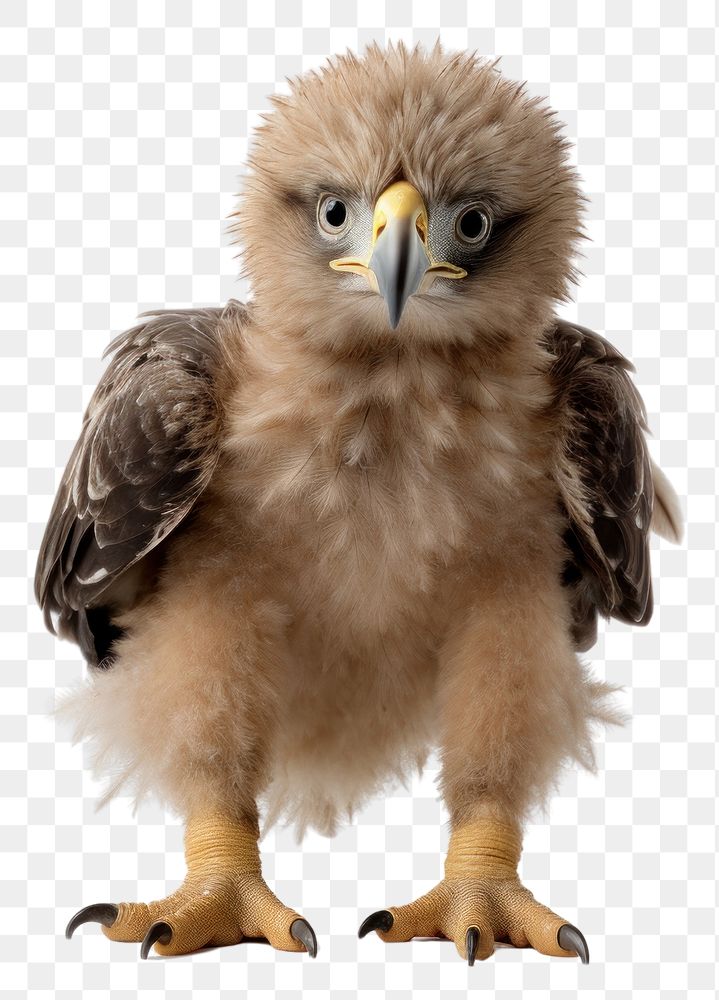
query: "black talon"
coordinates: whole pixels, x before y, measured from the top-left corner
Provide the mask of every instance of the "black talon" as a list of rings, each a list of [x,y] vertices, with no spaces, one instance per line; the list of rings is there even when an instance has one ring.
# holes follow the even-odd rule
[[[560,927],[557,936],[557,941],[560,947],[566,951],[575,952],[578,956],[583,964],[589,964],[589,952],[587,943],[583,935],[579,929],[572,925],[567,923]]]
[[[83,924],[89,922],[97,922],[107,927],[111,927],[118,915],[118,908],[115,904],[105,903],[91,904],[81,909],[72,917],[68,923],[65,932],[66,939],[71,939],[76,929]]]
[[[393,925],[394,921],[393,915],[387,909],[377,911],[366,918],[359,928],[358,937],[362,938],[367,935],[370,931],[376,930],[389,931]]]
[[[151,948],[158,941],[165,945],[171,941],[173,932],[171,927],[166,921],[158,920],[151,925],[141,945],[140,954],[142,959],[147,959]]]
[[[472,926],[467,929],[465,943],[466,947],[467,961],[469,966],[474,966],[476,955],[480,939],[480,933],[477,927]]]
[[[315,958],[317,953],[317,943],[316,936],[312,927],[304,918],[299,918],[294,920],[290,928],[290,934],[295,940],[304,945],[306,950],[310,957]]]

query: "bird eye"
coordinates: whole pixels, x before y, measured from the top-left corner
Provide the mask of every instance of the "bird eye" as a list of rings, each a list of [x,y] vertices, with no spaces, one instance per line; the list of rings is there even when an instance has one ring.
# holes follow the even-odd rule
[[[491,223],[489,215],[483,210],[474,205],[465,209],[458,215],[455,225],[456,236],[465,244],[476,245],[484,241],[489,233]]]
[[[340,233],[345,229],[348,222],[349,214],[346,204],[340,199],[333,195],[325,195],[320,200],[318,207],[318,222],[323,231],[331,235],[336,235]]]

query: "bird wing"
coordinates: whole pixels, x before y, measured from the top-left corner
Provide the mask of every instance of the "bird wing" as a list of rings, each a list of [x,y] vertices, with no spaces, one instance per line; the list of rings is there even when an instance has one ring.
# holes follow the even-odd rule
[[[647,430],[645,406],[629,374],[634,369],[630,362],[605,339],[585,328],[559,320],[547,335],[547,345],[554,359],[549,372],[555,390],[554,407],[561,430],[555,474],[568,523],[565,538],[571,556],[565,569],[565,583],[571,587],[575,642],[580,650],[588,649],[596,639],[597,614],[644,626],[650,619],[653,607],[649,552],[649,539],[654,503],[652,467],[645,438]]]
[[[105,353],[113,356],[90,401],[78,440],[65,469],[41,544],[35,576],[35,593],[49,630],[77,642],[89,663],[97,665],[105,653],[99,631],[107,631],[108,620],[93,612],[109,602],[108,593],[121,575],[154,549],[184,520],[209,482],[218,459],[218,438],[221,416],[216,380],[223,359],[221,320],[230,310],[241,322],[245,307],[232,300],[226,307],[145,313],[143,322],[114,338]]]

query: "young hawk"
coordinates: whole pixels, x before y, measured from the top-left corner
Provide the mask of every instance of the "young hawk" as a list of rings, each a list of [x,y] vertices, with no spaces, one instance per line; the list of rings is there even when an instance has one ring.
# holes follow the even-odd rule
[[[279,949],[317,951],[309,922],[275,898],[262,877],[257,844],[260,814],[327,832],[389,781],[410,774],[436,746],[441,758],[441,791],[452,821],[444,881],[416,902],[380,910],[363,923],[388,942],[429,935],[449,937],[471,964],[503,941],[555,955],[589,957],[581,932],[535,900],[517,877],[523,823],[569,761],[592,765],[591,724],[612,717],[605,686],[592,679],[577,654],[593,643],[598,615],[644,625],[651,614],[649,531],[679,537],[677,497],[646,451],[644,410],[623,357],[599,335],[556,318],[555,309],[573,279],[582,200],[558,122],[542,102],[474,56],[400,47],[341,57],[294,82],[259,131],[236,224],[254,294],[249,305],[154,312],[116,339],[58,492],[39,556],[35,589],[50,628],[78,643],[90,667],[88,683],[64,705],[110,780],[108,797],[122,788],[155,795],[186,819],[187,877],[175,894],[153,903],[94,904],[75,915],[67,930],[97,919],[108,937],[170,955],[261,936]]]

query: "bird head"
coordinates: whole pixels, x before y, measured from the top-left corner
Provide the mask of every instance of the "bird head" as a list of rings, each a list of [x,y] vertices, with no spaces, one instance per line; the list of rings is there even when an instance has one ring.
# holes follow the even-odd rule
[[[256,309],[265,323],[340,349],[365,345],[469,342],[499,343],[543,325],[575,276],[573,261],[580,232],[581,197],[559,121],[543,102],[474,54],[405,48],[402,44],[384,49],[373,44],[361,58],[350,53],[334,58],[322,69],[290,81],[290,94],[273,96],[273,110],[265,116],[250,154],[249,169],[234,226],[243,247],[245,273],[252,282]]]

